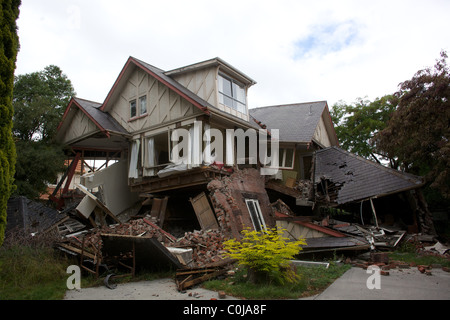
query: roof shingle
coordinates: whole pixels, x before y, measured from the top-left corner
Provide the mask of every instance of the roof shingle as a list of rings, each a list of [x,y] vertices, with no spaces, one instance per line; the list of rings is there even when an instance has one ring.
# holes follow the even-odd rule
[[[336,200],[338,204],[342,204],[388,194],[396,193],[420,187],[423,185],[423,180],[419,177],[386,167],[374,162],[358,156],[337,147],[331,147],[324,149],[315,152],[315,184],[320,183],[322,179],[327,179],[334,183],[338,187]]]
[[[296,104],[271,106],[249,109],[249,112],[252,117],[266,125],[269,130],[278,129],[280,141],[289,142],[302,142],[306,143],[311,142],[315,131],[324,110],[327,105],[327,101],[317,101],[319,102],[300,103]]]

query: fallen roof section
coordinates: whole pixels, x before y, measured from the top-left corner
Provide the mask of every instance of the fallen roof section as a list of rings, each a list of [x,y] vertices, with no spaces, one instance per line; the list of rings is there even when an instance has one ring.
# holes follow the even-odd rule
[[[9,199],[7,207],[7,232],[16,229],[22,229],[26,232],[34,234],[37,233],[45,233],[56,227],[60,224],[66,221],[69,217],[65,214],[62,213],[39,202],[28,199],[22,196]]]
[[[386,167],[348,152],[338,147],[329,147],[315,152],[315,162],[314,183],[322,187],[330,197],[330,201],[339,204],[344,204],[406,191],[422,187],[424,184],[423,178]],[[328,183],[328,187],[323,185]]]

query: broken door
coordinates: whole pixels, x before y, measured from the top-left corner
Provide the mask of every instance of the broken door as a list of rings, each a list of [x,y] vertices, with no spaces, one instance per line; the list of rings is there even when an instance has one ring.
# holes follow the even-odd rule
[[[200,225],[203,230],[214,229],[219,229],[215,216],[211,208],[206,195],[203,191],[202,193],[193,198],[190,198],[190,201],[193,207]]]

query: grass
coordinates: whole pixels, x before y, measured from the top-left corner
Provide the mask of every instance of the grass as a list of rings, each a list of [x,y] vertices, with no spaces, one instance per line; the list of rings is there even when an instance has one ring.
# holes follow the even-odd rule
[[[66,272],[68,266],[78,264],[77,259],[70,258],[52,247],[54,240],[50,235],[48,238],[35,236],[31,238],[23,234],[17,233],[12,237],[6,238],[2,247],[0,247],[0,300],[62,300],[67,290],[67,279],[71,274]],[[143,272],[139,273],[133,278],[130,276],[114,279],[113,283],[117,284],[135,281],[149,281],[164,277],[173,277],[175,271],[166,271],[164,272]],[[81,287],[84,288],[104,285],[103,281],[106,274],[100,275],[99,279],[93,275],[82,272],[81,277]]]
[[[426,265],[439,264],[444,267],[450,267],[450,259],[442,256],[431,253],[426,253],[426,252],[418,254],[417,251],[417,245],[412,242],[403,242],[400,246],[395,252],[391,252],[389,255],[390,260],[394,260],[401,261],[407,263],[414,263],[417,265]]]
[[[66,271],[67,266],[71,264],[68,260],[61,257],[55,257],[55,253],[53,249],[48,247],[16,246],[0,249],[0,300],[58,300],[63,298],[64,294],[67,289],[66,282],[68,275]]]
[[[0,300],[59,300],[63,298],[67,290],[66,282],[70,274],[66,273],[67,267],[78,262],[54,250],[48,243],[36,240],[29,242],[4,243],[0,250]],[[246,299],[295,299],[320,293],[350,268],[350,265],[345,265],[330,263],[330,268],[298,266],[297,271],[301,279],[295,284],[287,283],[283,285],[276,283],[271,283],[255,285],[248,282],[246,276],[246,270],[238,269],[233,277],[220,280],[211,280],[202,284],[206,289],[222,291],[229,295]],[[441,256],[417,254],[414,246],[406,244],[390,254],[390,259],[423,265],[439,264],[446,267],[450,267],[450,260]],[[114,284],[138,281],[149,281],[161,278],[173,278],[174,270],[164,272],[140,272],[134,278],[126,277],[114,280]],[[98,280],[95,276],[82,273],[81,286],[83,288],[103,285],[104,274]]]
[[[238,269],[235,276],[220,280],[211,280],[203,284],[203,287],[210,290],[223,291],[227,294],[239,298],[260,300],[265,299],[296,299],[317,294],[325,289],[350,268],[350,265],[345,265],[330,263],[329,269],[322,266],[313,267],[301,266],[297,266],[297,272],[300,276],[300,280],[295,283],[289,283],[283,284],[277,283],[253,284],[247,281],[246,274],[246,270],[242,269]]]

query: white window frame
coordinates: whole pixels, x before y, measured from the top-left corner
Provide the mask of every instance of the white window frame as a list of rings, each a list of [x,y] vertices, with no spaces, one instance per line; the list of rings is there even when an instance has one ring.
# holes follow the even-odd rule
[[[134,98],[129,101],[130,119],[133,119],[146,115],[148,111],[147,99],[147,95],[143,95],[136,98]],[[142,106],[142,101],[145,101],[145,110],[143,113]],[[136,109],[133,116],[132,108]]]
[[[279,164],[279,168],[282,169],[292,169],[294,168],[295,156],[295,148],[289,147],[280,147],[279,150],[279,155],[282,156],[281,160]],[[292,150],[292,162],[291,166],[286,166],[287,149],[288,150]]]
[[[244,85],[241,84],[235,80],[223,74],[219,73],[218,78],[219,76],[218,83],[219,103],[220,103],[237,111],[245,114],[247,111],[246,90]],[[223,80],[228,80],[231,84],[231,95],[223,92],[223,85]],[[236,90],[236,86],[242,90],[243,97],[242,101],[238,96],[238,91]],[[225,103],[225,98],[231,99],[231,106],[229,103]]]
[[[245,202],[251,218],[254,228],[256,231],[267,230],[266,226],[258,200],[256,199],[245,199]],[[252,213],[250,206],[252,206],[256,209],[255,216]]]

